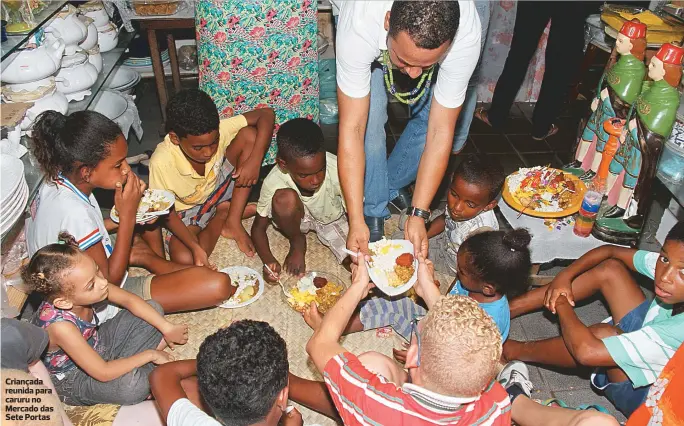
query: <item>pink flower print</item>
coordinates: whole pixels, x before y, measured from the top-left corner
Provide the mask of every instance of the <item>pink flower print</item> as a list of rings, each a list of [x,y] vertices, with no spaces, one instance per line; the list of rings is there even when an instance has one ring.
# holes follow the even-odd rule
[[[239,17],[235,16],[231,16],[228,20],[227,22],[227,26],[232,28],[233,27],[237,24],[239,23]]]
[[[295,106],[297,106],[301,101],[301,96],[297,94],[291,97],[289,101],[290,105]]]
[[[267,12],[266,19],[268,21],[272,21],[275,17],[277,15],[277,11],[274,9],[272,9]]]
[[[275,124],[274,129],[274,134],[278,134],[277,133],[280,127],[280,124]]]
[[[221,115],[223,117],[232,117],[234,114],[234,110],[232,107],[228,106],[222,110]]]
[[[208,69],[210,65],[210,61],[209,60],[205,58],[203,62],[203,67],[206,69]]]
[[[49,321],[53,319],[57,316],[57,312],[53,307],[49,306],[45,306],[41,311],[39,317],[41,321],[45,321],[45,322]]]
[[[244,95],[240,95],[235,98],[235,102],[236,104],[240,104],[244,102],[245,102],[246,98]]]
[[[279,52],[277,51],[273,51],[268,55],[268,59],[270,62],[274,62],[278,57],[279,56]]]
[[[292,28],[296,28],[299,24],[300,22],[299,18],[295,16],[295,17],[290,18],[286,24],[286,27],[292,29]]]
[[[302,50],[306,50],[310,48],[312,45],[312,41],[307,39],[304,43],[302,47]]]
[[[495,36],[495,39],[498,44],[507,45],[505,46],[510,46],[512,39],[513,34],[511,33],[500,33]]]
[[[265,34],[265,29],[262,27],[255,27],[250,32],[250,36],[256,39],[263,37]]]
[[[225,32],[217,32],[214,36],[214,40],[218,43],[223,43],[226,41],[227,37]]]
[[[307,114],[306,117],[307,119],[312,120],[313,120],[313,115],[311,114]]]
[[[268,108],[268,104],[264,103],[260,103],[255,106],[255,109],[259,109]]]
[[[515,1],[509,0],[504,0],[500,2],[501,7],[506,11],[510,11],[513,7],[515,5]]]
[[[275,90],[271,91],[270,96],[271,101],[276,101],[279,96],[280,96],[281,92],[281,90],[279,89],[273,89]]]
[[[309,8],[310,7],[312,3],[311,0],[305,0],[302,5],[302,8],[305,9]]]
[[[301,63],[301,59],[299,57],[295,56],[296,57],[292,57],[288,62],[288,67],[292,68],[296,67]]]
[[[230,80],[230,73],[225,71],[218,73],[218,79],[223,82]]]
[[[231,66],[234,68],[236,68],[243,63],[243,60],[240,58],[235,58],[231,60]]]
[[[264,67],[256,67],[251,73],[252,76],[257,77],[261,77],[267,74],[267,69]]]
[[[205,27],[207,23],[206,19],[202,18],[200,20],[200,28],[204,28]]]
[[[305,90],[307,88],[311,85],[312,81],[311,78],[305,78],[302,84],[302,86]]]

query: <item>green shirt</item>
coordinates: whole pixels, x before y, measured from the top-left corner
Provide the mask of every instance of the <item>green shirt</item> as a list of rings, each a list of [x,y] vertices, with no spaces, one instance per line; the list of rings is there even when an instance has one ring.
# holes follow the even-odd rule
[[[642,88],[642,83],[646,73],[646,67],[644,63],[632,55],[629,54],[625,55],[621,55],[617,62],[606,72],[606,81],[620,99],[631,105],[637,98]]]
[[[657,81],[648,81],[643,83],[643,90],[636,103],[635,107],[640,121],[651,131],[666,138],[670,135],[675,121],[680,97],[677,89],[671,86],[664,79]]]

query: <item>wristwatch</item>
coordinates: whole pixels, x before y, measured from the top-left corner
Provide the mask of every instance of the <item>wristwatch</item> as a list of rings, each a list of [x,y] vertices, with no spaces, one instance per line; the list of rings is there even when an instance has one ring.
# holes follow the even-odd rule
[[[427,222],[430,219],[431,213],[429,210],[425,210],[412,206],[407,210],[407,214],[410,216],[414,216],[419,217],[423,219]]]

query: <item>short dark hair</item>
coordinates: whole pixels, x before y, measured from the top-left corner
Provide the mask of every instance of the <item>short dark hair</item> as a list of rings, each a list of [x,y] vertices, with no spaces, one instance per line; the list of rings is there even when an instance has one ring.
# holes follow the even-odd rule
[[[246,426],[264,420],[273,406],[279,392],[287,386],[289,369],[286,344],[282,337],[266,322],[247,320],[233,322],[229,327],[221,329],[206,338],[200,347],[197,359],[197,373],[200,393],[219,421],[228,426]]]
[[[299,158],[307,158],[324,151],[323,145],[324,137],[321,128],[314,122],[305,118],[296,118],[283,123],[280,127],[276,136],[279,156],[286,161],[290,161]]]
[[[666,237],[666,241],[674,241],[684,243],[684,221],[680,221],[673,226],[668,233]]]
[[[436,49],[446,42],[450,42],[454,39],[459,25],[460,15],[460,8],[457,1],[394,1],[390,13],[388,36],[395,38],[402,31],[406,31],[417,47],[425,49]]]
[[[484,231],[470,236],[459,246],[459,251],[464,250],[469,256],[469,264],[472,272],[479,280],[492,285],[496,288],[497,292],[511,298],[524,292],[528,288],[531,263],[531,257],[529,246],[532,237],[526,228],[518,228],[505,231]]]
[[[183,138],[188,135],[199,136],[218,130],[220,121],[218,111],[215,104],[209,95],[202,91],[197,89],[185,89],[173,96],[167,105],[166,112],[167,117],[166,122],[166,129],[167,133],[174,132],[179,138]]]
[[[463,159],[454,172],[452,182],[459,176],[468,183],[485,186],[489,194],[490,201],[498,197],[503,188],[505,178],[505,174],[501,165],[491,157],[484,154],[470,154]]]
[[[53,180],[57,178],[60,173],[67,175],[72,173],[82,166],[93,168],[108,156],[112,145],[118,137],[123,135],[120,127],[106,116],[94,111],[79,111],[67,116],[57,111],[48,110],[38,116],[33,127],[33,153],[47,177]]]

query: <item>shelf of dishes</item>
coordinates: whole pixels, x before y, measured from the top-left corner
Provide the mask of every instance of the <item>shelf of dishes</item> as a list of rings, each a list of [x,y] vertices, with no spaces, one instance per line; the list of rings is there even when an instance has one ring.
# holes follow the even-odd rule
[[[20,34],[12,34],[8,32],[7,36],[7,40],[0,44],[0,49],[3,61],[18,48],[24,45],[27,40],[35,33],[51,18],[62,9],[62,7],[69,1],[61,1],[53,0],[48,2],[45,8],[34,16],[36,26],[27,32]]]
[[[91,108],[92,104],[120,62],[130,43],[133,39],[135,33],[122,32],[119,36],[117,47],[107,52],[101,54],[103,63],[102,70],[98,75],[96,82],[90,88],[91,94],[79,101],[70,102],[68,106],[68,112],[69,114]],[[37,161],[30,151],[30,138],[26,136],[21,138],[21,144],[29,149],[29,152],[24,155],[21,160],[24,164],[24,173],[28,189],[28,196],[23,209],[23,213],[30,206],[44,179],[44,176]],[[6,225],[0,234],[0,241],[4,242],[13,240],[12,236],[17,234],[26,215],[22,213],[19,217],[13,218],[14,222],[8,228]]]

